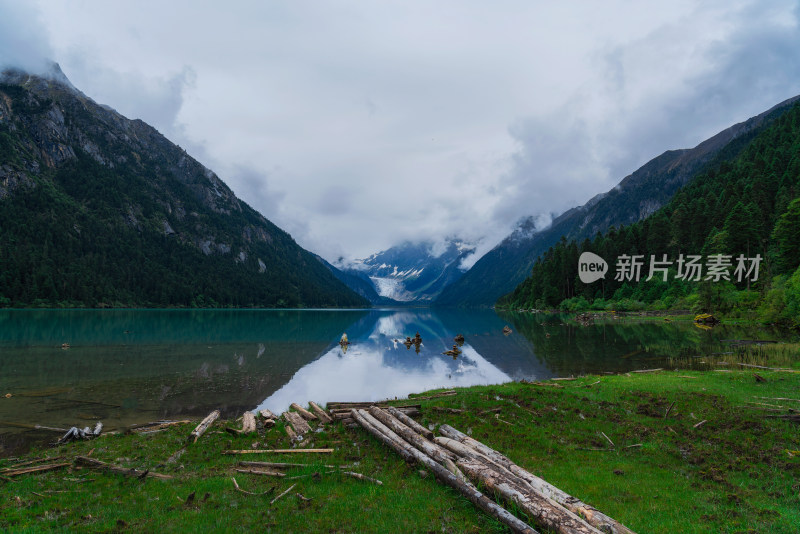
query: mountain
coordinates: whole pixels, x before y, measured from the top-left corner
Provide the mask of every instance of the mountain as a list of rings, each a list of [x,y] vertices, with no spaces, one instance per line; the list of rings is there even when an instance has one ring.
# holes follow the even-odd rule
[[[475,247],[456,239],[450,239],[442,243],[426,241],[416,243],[406,242],[370,256],[339,267],[345,274],[361,281],[369,280],[381,298],[388,299],[388,303],[428,303],[435,299],[446,286],[462,277],[461,261],[474,252]],[[355,288],[354,284],[346,282],[351,288]]]
[[[107,106],[99,105],[75,88],[55,63],[49,73],[34,76],[14,69],[0,73],[0,305],[27,306],[178,306],[297,307],[364,306],[368,301],[355,294],[288,235],[235,196],[220,178],[146,123],[128,119]]]
[[[640,221],[618,229],[612,228],[590,240],[562,242],[547,251],[534,265],[531,275],[510,294],[500,299],[498,305],[520,308],[558,307],[567,310],[605,309],[609,310],[654,309],[683,309],[757,319],[764,322],[800,327],[800,146],[800,103],[796,103],[757,135],[737,157],[711,166],[676,193],[664,207]],[[602,280],[584,283],[579,278],[579,256],[585,252],[596,254],[608,262],[611,273]],[[625,277],[618,261],[624,255],[640,255],[641,261],[639,276],[631,269]],[[690,267],[690,255],[699,255],[695,270]],[[652,264],[654,277],[649,276]]]
[[[366,273],[353,269],[345,268],[339,269],[328,262],[321,257],[317,256],[318,261],[327,267],[336,278],[342,282],[353,291],[374,305],[389,306],[399,305],[398,302],[389,298],[381,296],[377,291],[374,284]]]
[[[794,97],[744,122],[736,124],[704,141],[692,149],[670,150],[653,159],[624,179],[610,191],[596,196],[582,206],[571,209],[556,218],[548,228],[532,229],[533,218],[524,219],[511,234],[474,264],[472,268],[457,281],[443,290],[434,304],[444,306],[491,306],[503,295],[510,292],[529,275],[536,259],[561,239],[576,240],[593,237],[613,226],[626,225],[641,220],[659,209],[683,186],[708,166],[735,158],[755,136],[790,108],[800,97]]]

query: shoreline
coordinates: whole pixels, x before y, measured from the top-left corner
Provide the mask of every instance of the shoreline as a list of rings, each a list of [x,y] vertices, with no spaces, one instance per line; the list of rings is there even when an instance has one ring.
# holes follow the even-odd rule
[[[795,349],[787,371],[736,366],[709,371],[665,371],[577,377],[570,379],[459,388],[454,395],[414,400],[414,396],[388,404],[420,403],[422,413],[414,418],[429,428],[447,423],[475,437],[551,483],[594,506],[638,532],[710,532],[748,530],[790,533],[800,520],[800,486],[796,487],[800,466],[800,436],[796,422],[771,416],[797,414],[800,409],[800,357]],[[333,448],[333,453],[300,459],[309,466],[287,471],[286,476],[304,476],[293,481],[236,472],[240,458],[220,455],[224,449],[292,448],[280,422],[264,433],[248,436],[232,434],[224,429],[241,425],[232,420],[216,422],[197,444],[191,445],[176,465],[165,462],[184,442],[196,422],[171,427],[149,435],[114,435],[31,452],[13,463],[48,457],[89,455],[102,461],[173,476],[171,480],[129,481],[124,477],[69,466],[47,473],[23,475],[0,483],[10,498],[0,504],[0,527],[12,530],[27,528],[54,530],[63,528],[120,529],[122,525],[140,530],[237,529],[268,525],[280,531],[321,531],[360,532],[394,531],[399,524],[407,531],[447,528],[457,531],[503,531],[496,522],[467,505],[465,500],[404,461],[362,429],[332,423],[296,447]],[[382,487],[324,472],[321,465],[357,463],[353,470],[383,481]],[[275,487],[276,495],[294,483],[307,502],[291,494],[269,507],[269,500],[235,490],[231,477],[252,494]],[[251,454],[246,460],[297,461],[278,454]],[[0,469],[13,464],[11,459],[0,459]],[[420,395],[436,395],[438,389]]]

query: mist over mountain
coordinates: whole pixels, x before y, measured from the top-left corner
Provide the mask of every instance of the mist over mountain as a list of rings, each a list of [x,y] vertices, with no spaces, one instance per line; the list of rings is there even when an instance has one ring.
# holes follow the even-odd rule
[[[435,305],[452,306],[491,306],[503,295],[510,292],[531,273],[531,268],[538,257],[562,239],[579,240],[590,237],[611,227],[630,224],[643,219],[663,206],[677,191],[711,163],[734,159],[757,134],[788,110],[800,97],[793,97],[754,117],[725,129],[692,149],[670,150],[653,159],[626,177],[610,191],[596,196],[585,204],[567,211],[554,219],[549,228],[535,228],[534,217],[523,219],[512,233],[475,263],[473,267],[458,280],[444,289],[435,301]]]
[[[247,306],[267,307],[360,306],[368,303],[345,286],[310,253],[298,246],[290,236],[236,197],[227,185],[214,173],[143,121],[128,119],[107,106],[101,106],[75,88],[55,63],[46,73],[36,76],[13,68],[0,73],[0,305],[125,306]]]

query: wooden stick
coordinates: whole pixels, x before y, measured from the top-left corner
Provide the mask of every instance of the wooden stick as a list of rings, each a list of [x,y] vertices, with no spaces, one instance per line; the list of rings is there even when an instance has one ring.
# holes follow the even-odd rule
[[[316,416],[307,410],[296,403],[291,403],[290,407],[296,410],[304,419],[309,420],[316,420],[317,418]]]
[[[657,368],[653,369],[637,370],[629,371],[632,373],[649,373],[654,372],[663,371],[663,368]]]
[[[784,398],[764,397],[753,396],[755,398],[768,400],[772,400],[789,401],[800,402],[800,399]]]
[[[284,473],[272,470],[264,469],[265,470],[253,469],[238,469],[238,467],[235,471],[240,473],[262,475],[279,477],[283,477],[287,476]]]
[[[433,440],[433,432],[422,425],[403,412],[394,407],[388,407],[384,409],[386,411],[404,424],[429,440]]]
[[[273,462],[249,461],[240,461],[239,465],[243,466],[273,468],[285,468],[308,467],[318,467],[314,464],[295,463]],[[329,465],[323,465],[320,467],[336,469],[337,468],[342,469],[351,467],[353,466]]]
[[[445,407],[431,406],[433,407],[429,407],[429,409],[440,412],[458,414],[463,413],[466,411],[462,409],[449,408]]]
[[[258,449],[236,450],[224,450],[222,454],[230,455],[239,454],[250,454],[273,453],[289,454],[296,453],[332,453],[335,449],[325,448],[318,449]]]
[[[197,441],[220,416],[221,415],[219,410],[214,410],[204,418],[190,434],[189,439],[194,443],[198,442]]]
[[[309,405],[312,410],[322,423],[331,423],[333,420],[322,408],[312,401],[309,401]]]
[[[664,418],[665,419],[667,418],[672,409],[675,404],[676,401],[673,401],[668,408],[665,413]]]
[[[16,469],[11,469],[1,472],[2,476],[7,477],[12,477],[24,474],[39,472],[44,472],[62,468],[71,465],[70,461],[69,462],[57,463],[35,466]]]
[[[698,424],[693,425],[693,428],[698,428],[707,422],[707,420],[703,420],[697,423]]]
[[[161,479],[172,479],[172,476],[150,472],[149,470],[142,471],[132,468],[125,468],[83,456],[77,456],[74,460],[75,466],[87,467],[93,469],[98,469],[110,472],[138,478],[151,477]]]
[[[439,480],[458,491],[477,507],[509,527],[514,533],[531,534],[539,534],[532,527],[514,516],[509,512],[484,495],[472,485],[464,482],[425,454],[407,444],[403,447],[401,438],[388,429],[384,427],[388,434],[384,434],[378,427],[372,425],[364,415],[370,415],[364,411],[353,410],[353,417],[366,430],[393,449],[405,458],[409,457],[431,469]],[[372,418],[375,422],[380,423]]]
[[[296,486],[296,483],[295,483],[282,493],[273,499],[270,503],[270,505],[274,504],[275,502],[288,493]]]
[[[615,448],[615,444],[614,443],[603,431],[600,432],[611,445],[612,448]]]
[[[64,458],[64,456],[58,456],[56,457],[48,457],[36,459],[16,464],[12,466],[7,467],[0,469],[0,473],[7,471],[16,469],[35,464],[39,463],[48,462],[54,462],[60,460]]]
[[[588,523],[603,531],[615,534],[634,534],[633,531],[614,519],[604,514],[593,507],[570,495],[517,465],[500,453],[478,441],[473,439],[447,424],[440,426],[439,431],[446,436],[467,446],[526,481],[533,490],[560,504],[577,515],[586,519]],[[440,438],[436,438],[437,443]]]
[[[256,496],[260,496],[270,494],[275,491],[275,486],[266,491],[265,492],[257,493],[247,491],[240,488],[235,478],[233,476],[232,479],[233,483],[236,490],[245,494]]]
[[[21,423],[5,421],[0,421],[0,426],[9,426],[13,427],[29,429],[34,430],[44,430],[62,433],[67,432],[68,429],[62,428],[45,426],[36,424]]]
[[[355,472],[347,471],[342,471],[342,474],[355,478],[366,481],[374,483],[378,485],[382,485],[381,481]]]

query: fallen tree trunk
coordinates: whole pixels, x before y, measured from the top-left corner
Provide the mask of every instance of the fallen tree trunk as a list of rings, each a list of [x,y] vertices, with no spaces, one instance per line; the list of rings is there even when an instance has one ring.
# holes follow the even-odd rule
[[[270,419],[274,420],[278,418],[278,416],[274,414],[274,413],[267,409],[264,409],[259,412],[261,416],[265,418],[266,419]]]
[[[83,456],[79,456],[74,459],[74,465],[94,469],[98,469],[131,477],[140,478],[149,477],[163,479],[172,479],[173,476],[154,473],[149,470],[141,471],[134,468],[125,468],[104,462],[91,458]]]
[[[312,401],[309,401],[309,405],[313,411],[322,423],[331,423],[332,419],[322,408]]]
[[[433,432],[420,424],[405,413],[398,409],[392,406],[385,408],[385,410],[407,426],[423,436],[429,440],[433,440]]]
[[[294,412],[284,412],[282,415],[285,420],[291,425],[294,430],[298,435],[302,435],[307,433],[311,431],[311,429],[307,422],[298,414]]]
[[[507,502],[516,504],[523,512],[534,518],[539,525],[558,534],[603,534],[599,530],[590,525],[573,513],[558,505],[536,492],[526,491],[528,488],[520,486],[512,480],[478,460],[465,458],[458,461],[457,465],[465,471],[470,478],[483,484],[493,492],[503,497]]]
[[[591,525],[603,531],[613,534],[635,534],[632,530],[616,520],[604,514],[593,507],[570,495],[517,465],[500,453],[478,441],[462,433],[449,425],[443,425],[438,429],[442,434],[467,446],[527,482],[532,489],[583,518]]]
[[[191,433],[188,439],[192,440],[193,437],[193,443],[195,443],[221,415],[219,410],[214,410],[201,421],[197,426]]]
[[[316,416],[307,410],[296,403],[291,403],[290,407],[296,410],[304,419],[309,420],[316,420],[317,418]]]
[[[243,434],[256,433],[256,421],[254,413],[250,411],[245,411],[243,415],[242,428],[241,433]]]
[[[432,458],[438,462],[444,464],[448,461],[452,461],[456,459],[451,452],[436,444],[426,440],[421,436],[395,418],[395,417],[378,407],[373,407],[369,408],[369,413],[390,429],[419,450]]]
[[[407,444],[403,445],[403,440],[364,411],[358,411],[353,409],[353,418],[361,424],[363,428],[394,450],[404,458],[409,458],[413,461],[418,462],[433,471],[435,475],[440,481],[458,491],[477,507],[509,527],[516,533],[531,534],[539,534],[531,526],[525,523],[484,495],[472,485],[461,480],[445,468],[423,453]]]

